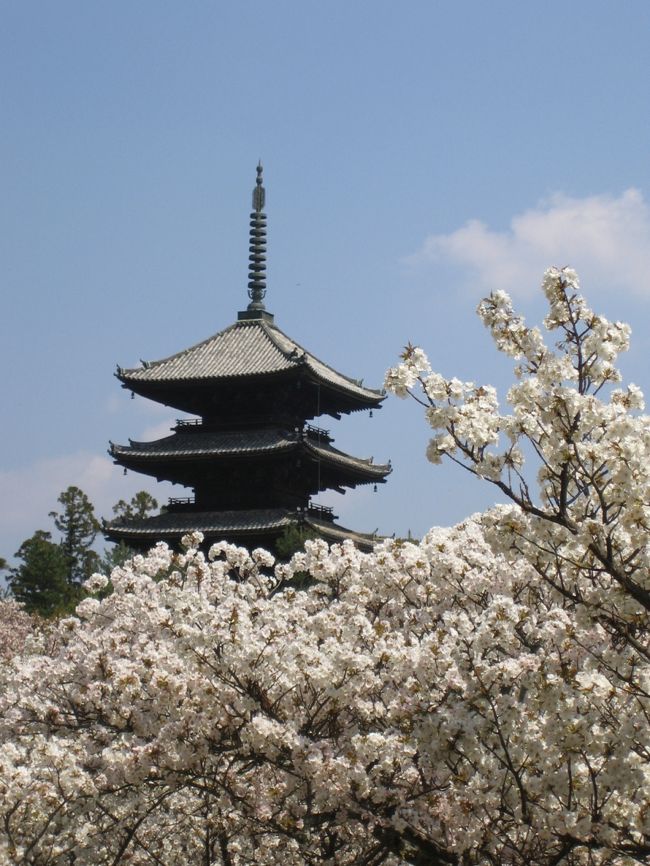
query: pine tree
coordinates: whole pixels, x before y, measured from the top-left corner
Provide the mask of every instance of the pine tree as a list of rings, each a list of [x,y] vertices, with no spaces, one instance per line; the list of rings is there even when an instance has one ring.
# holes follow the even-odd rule
[[[126,522],[147,518],[159,508],[157,500],[147,491],[141,490],[136,493],[129,502],[121,499],[113,506],[113,512],[116,517]],[[105,549],[98,566],[98,570],[104,574],[109,575],[114,567],[121,566],[129,559],[135,555],[136,551],[121,541],[109,548]]]
[[[51,533],[38,529],[32,536],[24,541],[15,555],[23,563],[10,570],[8,582],[13,596],[18,601],[24,604],[27,611],[47,617],[64,612],[72,607],[80,594],[67,581],[67,561],[62,547],[51,540]]]
[[[53,518],[56,527],[62,534],[61,547],[65,557],[68,582],[72,585],[80,585],[96,569],[99,559],[97,553],[91,549],[100,525],[94,513],[94,508],[85,493],[75,486],[70,486],[58,496],[58,502],[64,507],[61,512],[52,511],[49,516]]]
[[[139,520],[146,518],[159,507],[156,499],[147,491],[141,490],[136,493],[128,503],[122,499],[112,508],[115,516],[126,521]]]

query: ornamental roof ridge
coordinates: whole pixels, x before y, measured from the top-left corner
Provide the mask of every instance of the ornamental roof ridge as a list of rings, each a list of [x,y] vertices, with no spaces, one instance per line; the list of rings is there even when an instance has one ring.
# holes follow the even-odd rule
[[[143,362],[141,367],[129,368],[118,368],[116,375],[122,382],[156,382],[219,378],[269,372],[275,372],[279,369],[289,369],[292,365],[288,363],[263,326],[267,323],[262,318],[238,321],[187,348],[155,361]],[[249,331],[247,345],[228,344],[234,333]],[[264,338],[261,345],[255,345],[260,335]],[[255,333],[259,336],[256,342]]]
[[[342,374],[318,358],[286,334],[274,323],[262,318],[239,320],[202,341],[176,353],[159,360],[144,362],[138,368],[117,368],[116,376],[126,385],[166,383],[234,378],[280,373],[303,366],[308,369],[314,378],[376,405],[386,396],[382,390],[366,388],[361,381]]]
[[[250,320],[246,321],[237,321],[223,329],[186,348],[154,361],[141,360],[141,367],[122,368],[119,364],[115,375],[119,378],[127,377],[131,374],[141,373],[145,371],[149,371],[169,362],[172,362],[185,356],[189,353],[199,350],[206,346],[219,337],[238,327],[256,325],[260,324],[260,320]]]
[[[269,334],[278,349],[289,359],[293,358],[294,363],[306,363],[314,373],[322,375],[322,371],[327,371],[334,374],[341,379],[366,393],[383,399],[385,395],[384,389],[371,389],[363,385],[363,379],[355,379],[339,372],[304,348],[296,341],[283,332],[274,322],[263,323],[268,332],[273,331],[293,346],[290,353],[287,347],[282,345],[282,340],[274,339],[274,334]],[[296,349],[304,353],[299,357],[293,357]]]

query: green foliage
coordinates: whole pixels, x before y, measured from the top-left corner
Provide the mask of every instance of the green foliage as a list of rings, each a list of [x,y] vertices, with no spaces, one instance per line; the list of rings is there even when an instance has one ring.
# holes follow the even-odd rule
[[[156,499],[146,491],[142,490],[136,493],[129,502],[121,499],[113,507],[113,513],[116,518],[128,523],[145,519],[158,510],[159,505]],[[105,550],[98,564],[98,570],[108,576],[115,567],[122,566],[126,561],[134,556],[136,551],[121,540],[120,542]]]
[[[278,556],[284,560],[288,560],[294,553],[303,549],[304,545],[307,540],[314,540],[319,537],[317,533],[310,529],[294,524],[290,524],[278,538],[275,543],[275,549]]]
[[[105,550],[99,562],[98,571],[103,574],[109,576],[112,570],[116,567],[122,566],[126,561],[135,555],[135,551],[124,542],[120,542]]]
[[[306,541],[310,540],[314,540],[319,537],[317,533],[311,529],[293,524],[285,529],[275,542],[275,549],[278,556],[281,560],[289,560],[293,554],[303,549]],[[299,589],[305,588],[314,582],[312,578],[307,574],[303,572],[296,572],[291,579],[290,583],[294,588]]]
[[[136,493],[128,503],[124,500],[119,500],[117,504],[113,507],[113,512],[116,517],[128,522],[145,519],[158,509],[158,501],[145,490]]]
[[[62,546],[51,541],[51,533],[38,529],[32,537],[24,541],[15,555],[23,563],[10,570],[9,585],[14,598],[25,605],[25,609],[30,613],[35,613],[45,617],[49,617],[70,611],[83,595],[81,589],[70,585],[67,579],[68,565],[65,553]]]
[[[100,527],[92,504],[85,493],[77,486],[70,486],[58,496],[61,511],[52,511],[49,515],[62,536],[60,543],[53,542],[51,532],[39,530],[23,542],[15,556],[23,562],[10,570],[8,582],[11,593],[16,600],[23,603],[28,611],[48,617],[71,612],[84,595],[81,583],[97,570],[107,574],[133,556],[135,552],[123,543],[110,547],[101,557],[92,547]],[[159,507],[156,501],[147,491],[138,491],[128,503],[121,499],[112,509],[115,515],[126,520],[144,519]],[[8,568],[7,560],[0,556],[0,570]]]
[[[96,570],[99,560],[97,553],[91,549],[100,525],[94,513],[94,507],[84,492],[75,486],[70,486],[58,496],[58,501],[62,507],[62,512],[51,511],[49,516],[53,518],[56,527],[62,534],[61,547],[65,556],[68,582],[73,585],[79,585]]]

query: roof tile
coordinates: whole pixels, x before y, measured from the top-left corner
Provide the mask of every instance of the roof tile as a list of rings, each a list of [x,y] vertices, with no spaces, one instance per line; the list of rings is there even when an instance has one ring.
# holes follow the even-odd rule
[[[338,372],[314,356],[272,324],[262,319],[239,321],[202,342],[165,359],[143,363],[143,367],[128,369],[118,368],[118,376],[124,383],[167,383],[188,381],[215,380],[237,377],[274,374],[306,366],[315,378],[353,395],[377,403],[383,396],[381,391],[365,388],[361,383]]]
[[[299,514],[282,509],[260,509],[245,511],[164,513],[133,524],[116,520],[106,525],[106,530],[110,537],[145,541],[166,540],[178,540],[182,534],[192,531],[199,531],[212,538],[226,533],[232,538],[232,533],[260,533],[277,531],[299,521]],[[333,522],[321,520],[307,514],[304,523],[331,542],[340,542],[349,539],[366,549],[370,548],[374,542],[381,540],[377,536],[352,531]]]
[[[279,428],[260,428],[248,430],[228,431],[214,431],[195,429],[190,433],[177,432],[170,436],[151,442],[131,442],[129,446],[111,444],[111,455],[117,459],[136,458],[142,460],[155,460],[181,458],[208,458],[216,456],[232,456],[285,451],[296,447],[300,441],[300,432],[283,430]],[[320,458],[381,479],[391,471],[390,465],[374,464],[371,459],[358,458],[340,451],[327,442],[316,443],[309,436],[303,439],[306,450]]]

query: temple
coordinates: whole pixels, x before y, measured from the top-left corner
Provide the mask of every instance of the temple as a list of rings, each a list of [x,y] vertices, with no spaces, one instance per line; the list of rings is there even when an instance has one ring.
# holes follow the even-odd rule
[[[373,536],[341,527],[331,509],[312,502],[312,497],[330,488],[342,493],[359,485],[384,483],[391,467],[354,457],[335,448],[329,431],[308,423],[325,414],[339,420],[343,414],[380,408],[384,393],[373,390],[329,367],[281,331],[266,308],[266,232],[265,197],[261,163],[258,167],[250,224],[248,306],[231,326],[200,343],[162,360],[144,363],[136,369],[117,368],[116,375],[125,389],[193,416],[177,422],[170,435],[152,442],[129,441],[129,445],[110,444],[109,454],[122,467],[193,489],[193,496],[172,498],[159,515],[136,521],[114,521],[105,525],[106,538],[143,550],[161,539],[176,547],[186,532],[200,529],[208,544],[222,539],[251,548],[259,546],[271,549],[290,526],[299,526],[329,541],[353,540],[362,549],[372,548]]]

